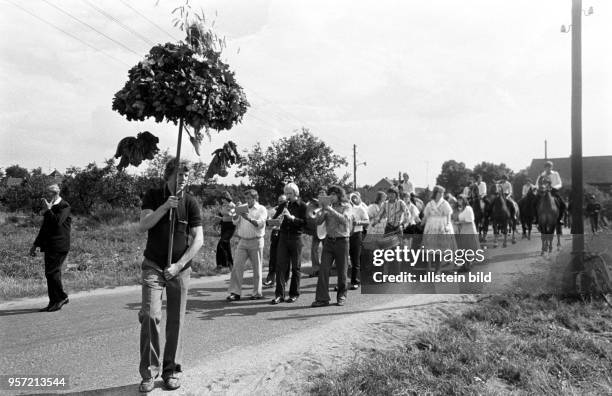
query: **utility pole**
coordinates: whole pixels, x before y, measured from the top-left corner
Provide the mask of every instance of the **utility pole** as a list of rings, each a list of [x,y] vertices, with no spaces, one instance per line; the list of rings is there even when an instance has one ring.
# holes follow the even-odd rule
[[[545,138],[544,145],[544,157],[546,161],[548,159],[547,154],[547,141]]]
[[[582,99],[581,47],[581,28],[582,0],[573,0],[572,5],[572,40],[571,44],[572,52],[571,56],[572,62],[571,119],[571,141],[572,145],[571,166],[572,188],[571,192],[572,218],[572,251],[574,258],[574,270],[578,271],[583,269],[584,239],[584,226],[582,217],[583,201],[583,175],[582,152],[582,125],[581,121]]]

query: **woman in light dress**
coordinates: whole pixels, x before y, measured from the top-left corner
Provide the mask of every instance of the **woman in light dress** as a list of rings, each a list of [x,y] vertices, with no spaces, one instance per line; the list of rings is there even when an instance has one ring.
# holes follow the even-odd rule
[[[384,219],[379,222],[378,224],[373,224],[380,214],[382,210],[382,206],[385,201],[387,197],[385,191],[378,191],[374,202],[368,206],[368,216],[371,221],[370,225],[367,230],[367,234],[383,234],[386,226],[386,220]]]
[[[459,249],[476,251],[480,249],[480,245],[474,219],[474,213],[472,208],[469,204],[465,195],[459,195],[457,204],[458,206],[458,213],[457,220],[455,221],[457,245]],[[471,261],[467,261],[463,269],[465,270],[469,270],[471,266]]]
[[[441,262],[445,255],[445,251],[450,249],[454,252],[457,248],[451,218],[453,211],[449,203],[443,198],[445,189],[437,184],[433,189],[431,199],[425,207],[423,220],[425,224],[422,243],[425,249],[440,250],[442,254],[436,253],[437,254],[430,253],[428,256],[428,270],[430,270],[434,261],[436,265],[436,272],[440,272]]]

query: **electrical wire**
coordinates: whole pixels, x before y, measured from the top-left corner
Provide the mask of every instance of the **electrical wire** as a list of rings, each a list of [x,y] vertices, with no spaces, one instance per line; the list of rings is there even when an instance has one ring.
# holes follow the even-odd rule
[[[44,19],[10,0],[3,0],[20,9],[31,16],[48,25],[54,28],[64,34],[80,42],[90,48],[120,63],[129,67],[132,66],[120,59],[115,57],[96,47],[90,44],[78,37],[72,34],[52,23]]]
[[[85,22],[59,7],[55,5],[47,0],[41,0],[44,2],[66,15],[87,27],[92,30],[103,36],[109,40],[122,47],[128,51],[140,57],[142,55],[120,42],[107,35],[86,22]]]
[[[141,13],[136,9],[123,0],[119,1],[125,5],[125,6],[133,11],[158,29],[162,32],[166,34],[173,39],[177,41],[181,40],[177,38],[160,26]]]
[[[84,0],[85,3],[102,15],[108,19],[114,22],[120,26],[125,30],[139,38],[146,43],[152,46],[156,44],[152,41],[138,32],[126,25],[120,20],[116,18],[102,9],[93,4],[89,0]]]

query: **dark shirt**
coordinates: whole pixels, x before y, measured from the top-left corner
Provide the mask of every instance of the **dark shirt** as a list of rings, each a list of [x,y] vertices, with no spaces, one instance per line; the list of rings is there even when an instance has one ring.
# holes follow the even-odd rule
[[[179,260],[189,247],[188,242],[189,230],[195,227],[202,226],[202,219],[199,207],[196,198],[185,192],[179,202],[175,217],[174,236],[173,240],[172,259],[173,263]],[[153,227],[148,230],[148,236],[144,256],[155,263],[161,268],[167,267],[169,224],[169,210]],[[148,191],[143,199],[142,210],[150,209],[154,211],[164,204],[171,194],[165,185],[164,188],[154,189]],[[192,262],[188,262],[183,269],[189,268]]]
[[[65,253],[69,251],[70,247],[70,240],[71,224],[72,220],[70,214],[70,205],[63,199],[57,204],[52,206],[50,210],[45,211],[43,218],[43,223],[35,240],[34,245],[39,247],[42,252],[52,252]]]
[[[305,203],[300,200],[296,201],[290,202],[286,205],[288,210],[291,215],[295,216],[295,219],[291,220],[286,216],[283,219],[283,221],[280,227],[281,233],[286,233],[290,235],[301,235],[303,231],[306,221],[306,212],[307,208]]]
[[[587,215],[594,215],[600,212],[601,210],[601,205],[597,202],[589,202],[586,207],[586,211]]]

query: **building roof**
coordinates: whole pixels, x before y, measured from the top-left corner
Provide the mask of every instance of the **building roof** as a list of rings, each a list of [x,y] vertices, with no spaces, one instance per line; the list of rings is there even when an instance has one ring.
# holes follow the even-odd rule
[[[612,156],[591,156],[589,157],[583,157],[583,181],[585,184],[598,185],[612,184]],[[544,169],[545,162],[549,161],[553,162],[553,170],[559,172],[564,185],[568,184],[571,185],[571,158],[566,158],[533,159],[529,168],[529,176],[535,181],[539,175]]]
[[[385,177],[375,184],[371,189],[378,191],[378,190],[382,190],[386,191],[389,188],[393,186],[393,182],[387,178]]]

